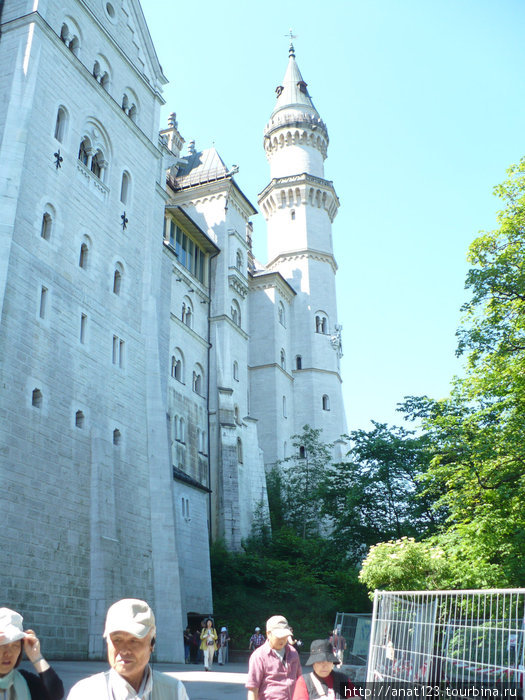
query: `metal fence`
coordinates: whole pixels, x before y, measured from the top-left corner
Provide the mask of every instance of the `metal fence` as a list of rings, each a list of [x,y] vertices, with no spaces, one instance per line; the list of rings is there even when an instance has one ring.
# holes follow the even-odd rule
[[[335,621],[333,634],[331,638],[335,653],[343,664],[347,666],[356,667],[351,677],[364,680],[369,648],[370,638],[370,633],[372,618],[372,614],[348,613],[343,613],[337,612]],[[359,667],[362,668],[362,674],[356,673]]]
[[[524,637],[525,589],[491,590],[412,592],[391,592],[375,591],[367,675],[367,683],[380,682],[443,684],[452,687],[506,684],[518,688],[521,696],[523,687],[524,663]]]

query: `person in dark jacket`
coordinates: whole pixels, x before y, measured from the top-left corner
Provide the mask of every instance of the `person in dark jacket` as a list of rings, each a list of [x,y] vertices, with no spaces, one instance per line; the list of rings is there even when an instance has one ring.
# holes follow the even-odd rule
[[[61,700],[64,696],[64,688],[61,680],[50,666],[41,653],[40,642],[33,630],[23,630],[23,617],[18,613],[6,607],[0,609],[0,691],[7,697],[17,700]],[[16,669],[22,659],[23,650],[39,675]]]
[[[338,700],[358,695],[357,691],[346,675],[338,671],[334,671],[334,664],[339,663],[338,657],[334,653],[331,643],[328,639],[313,641],[310,648],[310,655],[306,663],[307,666],[313,666],[313,671],[298,678],[294,689],[293,700],[316,700],[320,698],[330,698]]]

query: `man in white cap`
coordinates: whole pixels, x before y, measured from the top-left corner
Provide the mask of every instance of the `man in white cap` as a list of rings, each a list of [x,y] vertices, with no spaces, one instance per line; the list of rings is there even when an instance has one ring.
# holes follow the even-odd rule
[[[124,599],[112,604],[107,613],[104,634],[107,643],[108,661],[111,667],[109,671],[94,675],[75,684],[68,695],[68,700],[133,700],[189,700],[184,685],[176,679],[151,669],[149,662],[155,643],[156,626],[153,612],[146,602],[138,599]]]
[[[248,691],[247,700],[291,700],[297,678],[301,675],[301,666],[298,652],[288,642],[291,635],[291,631],[286,618],[280,615],[269,617],[266,624],[267,639],[265,643],[253,652],[250,658],[248,676],[246,684]]]

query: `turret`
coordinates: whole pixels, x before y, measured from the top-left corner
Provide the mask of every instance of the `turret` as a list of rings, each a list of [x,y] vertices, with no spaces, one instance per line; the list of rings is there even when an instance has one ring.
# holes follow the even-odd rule
[[[276,104],[264,131],[264,148],[270,165],[271,181],[259,196],[259,204],[268,223],[268,257],[270,267],[282,256],[294,251],[309,249],[332,255],[330,227],[337,213],[339,202],[332,183],[324,179],[324,164],[329,140],[327,129],[313,103],[296,62],[294,47],[290,45],[288,65],[282,83],[276,88],[277,97]]]
[[[281,85],[276,88],[277,101],[269,121],[264,130],[264,146],[270,165],[272,179],[305,173],[324,178],[324,159],[326,158],[328,142],[328,132],[313,103],[296,62],[294,48],[291,43],[289,51],[289,62]]]

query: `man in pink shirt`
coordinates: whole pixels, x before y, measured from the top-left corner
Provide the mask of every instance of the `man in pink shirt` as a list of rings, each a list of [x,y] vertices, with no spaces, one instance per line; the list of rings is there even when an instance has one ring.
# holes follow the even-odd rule
[[[287,642],[292,634],[287,621],[283,616],[277,615],[268,619],[266,625],[267,639],[265,643],[253,652],[250,658],[248,676],[246,684],[248,691],[247,700],[291,700],[296,680],[301,674],[301,667],[298,652]]]

